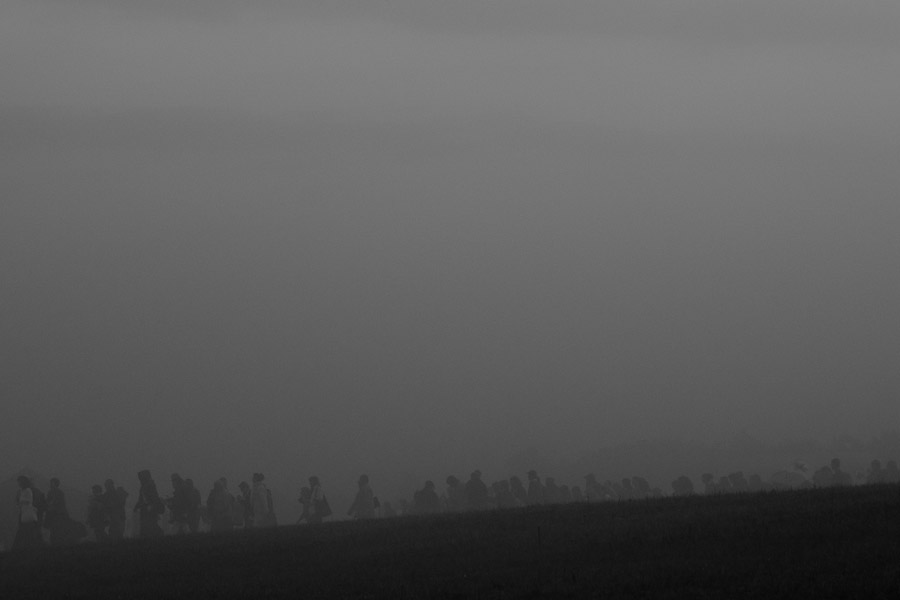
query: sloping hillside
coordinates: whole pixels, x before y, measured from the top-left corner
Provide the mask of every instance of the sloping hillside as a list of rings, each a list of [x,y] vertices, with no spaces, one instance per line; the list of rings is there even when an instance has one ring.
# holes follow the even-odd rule
[[[298,598],[368,597],[391,598],[543,597],[666,598],[701,597],[724,598],[900,598],[900,487],[891,485],[844,488],[584,504],[289,527],[221,535],[204,534],[151,541],[128,540],[116,545],[85,544],[69,548],[47,549],[32,555],[4,555],[0,564],[0,586],[17,598],[77,596],[99,598],[228,598],[235,597]]]

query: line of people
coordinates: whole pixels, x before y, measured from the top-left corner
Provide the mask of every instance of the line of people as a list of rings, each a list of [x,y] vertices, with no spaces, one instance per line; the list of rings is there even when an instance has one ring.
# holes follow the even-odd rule
[[[592,473],[585,477],[585,488],[557,483],[554,477],[540,478],[535,470],[528,471],[526,484],[517,476],[493,482],[490,486],[483,482],[481,470],[475,470],[465,483],[452,474],[445,479],[446,488],[441,494],[432,480],[425,481],[423,488],[415,491],[411,500],[401,499],[396,508],[389,502],[380,503],[371,490],[367,475],[360,476],[359,491],[347,515],[357,518],[388,517],[407,514],[428,514],[510,508],[590,501],[637,499],[663,496],[661,490],[651,487],[645,478],[639,477],[625,478],[619,483],[608,482],[600,483]]]
[[[165,533],[159,521],[167,514],[170,529],[174,534],[197,533],[203,521],[211,532],[231,531],[236,528],[275,527],[277,523],[271,491],[267,487],[263,473],[253,473],[253,485],[241,481],[238,494],[231,494],[224,476],[215,482],[204,503],[192,480],[176,473],[171,475],[172,493],[165,498],[161,496],[149,470],[138,472],[139,492],[133,508],[135,529],[134,536],[144,538],[162,537]],[[126,535],[128,492],[109,478],[103,485],[92,485],[84,521],[71,517],[59,479],[53,478],[45,495],[28,476],[20,475],[17,479],[16,503],[18,510],[18,523],[12,549],[17,550],[39,547],[45,543],[42,530],[47,529],[50,545],[61,545],[75,543],[90,537],[99,542],[122,540]],[[315,493],[322,498],[320,489]]]
[[[172,495],[162,498],[149,471],[143,470],[138,473],[140,484],[138,499],[133,509],[138,518],[136,537],[149,538],[164,536],[164,531],[160,525],[160,518],[168,513],[168,522],[174,534],[195,533],[199,531],[201,522],[207,524],[210,532],[232,531],[236,528],[252,528],[275,527],[277,523],[272,495],[265,482],[263,473],[253,473],[252,486],[246,482],[240,482],[236,495],[229,492],[227,479],[223,476],[215,481],[203,504],[200,492],[190,478],[183,478],[177,473],[171,475]]]
[[[542,480],[534,470],[528,472],[526,485],[517,475],[486,485],[477,469],[465,484],[452,474],[446,478],[446,489],[440,495],[433,481],[426,481],[423,488],[415,491],[411,501],[401,499],[396,508],[389,502],[380,503],[366,474],[359,476],[356,495],[347,513],[350,518],[365,519],[412,514],[429,514],[568,503],[631,500],[663,497],[663,492],[639,476],[601,483],[593,473],[585,476],[585,487],[560,485],[551,476]],[[215,481],[204,502],[193,481],[176,473],[171,475],[172,495],[162,498],[149,470],[138,472],[140,487],[133,509],[136,537],[151,538],[165,535],[159,520],[167,514],[170,531],[175,534],[201,531],[201,522],[212,532],[223,532],[241,528],[262,528],[277,526],[273,498],[262,473],[253,473],[252,484],[241,482],[233,495],[224,476]],[[50,545],[78,542],[90,535],[98,542],[122,539],[126,534],[128,492],[111,479],[92,486],[85,522],[70,517],[65,495],[57,478],[52,478],[46,495],[25,475],[17,477],[19,518],[13,550],[43,545],[42,529],[48,529]],[[852,477],[842,469],[840,459],[834,458],[831,463],[816,470],[810,480],[795,472],[795,482],[786,486],[774,481],[765,483],[755,474],[746,479],[741,471],[717,479],[709,472],[701,476],[703,494],[763,491],[793,487],[824,487],[852,485]],[[296,523],[317,524],[333,514],[319,478],[311,476],[298,499],[303,513]],[[895,461],[888,461],[884,468],[879,460],[873,460],[866,474],[858,474],[856,479],[869,484],[900,483],[900,472]],[[683,475],[672,482],[672,496],[686,496],[697,493],[691,479]],[[795,470],[802,472],[808,470],[804,463],[796,463]]]

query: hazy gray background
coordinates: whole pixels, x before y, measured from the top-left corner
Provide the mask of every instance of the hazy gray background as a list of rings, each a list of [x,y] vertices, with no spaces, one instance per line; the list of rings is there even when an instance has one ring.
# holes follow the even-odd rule
[[[132,485],[138,468],[152,468],[164,492],[171,471],[193,475],[204,490],[219,473],[238,480],[260,469],[288,490],[316,472],[333,491],[351,494],[357,473],[368,471],[379,489],[481,468],[492,481],[507,458],[528,448],[570,456],[638,438],[725,439],[742,430],[761,440],[872,434],[898,427],[900,156],[900,6],[895,0],[585,0],[323,1],[1,0],[0,5],[0,375],[0,474],[25,466],[89,484],[111,476]]]

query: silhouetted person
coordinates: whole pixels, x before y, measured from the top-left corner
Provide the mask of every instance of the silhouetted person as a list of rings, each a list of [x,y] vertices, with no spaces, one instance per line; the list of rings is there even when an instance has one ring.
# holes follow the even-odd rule
[[[831,460],[831,467],[833,475],[832,485],[837,486],[848,486],[852,485],[852,479],[849,473],[844,472],[841,467],[841,462],[837,457]]]
[[[446,477],[447,491],[447,510],[454,512],[466,510],[466,494],[465,489],[459,479],[452,475]]]
[[[309,509],[308,523],[313,524],[321,523],[326,518],[333,513],[328,502],[319,478],[316,476],[311,476],[308,481],[310,486],[310,497],[311,501]]]
[[[701,476],[701,480],[704,485],[704,495],[712,495],[718,492],[715,482],[713,474],[709,473],[703,473]]]
[[[253,525],[255,528],[270,527],[275,525],[271,494],[264,482],[264,475],[261,473],[254,473],[252,481],[251,503],[252,503],[254,519]]]
[[[749,491],[749,485],[742,471],[734,472],[728,476],[732,491],[739,493],[744,493]]]
[[[682,475],[672,482],[673,496],[682,497],[693,495],[694,491],[694,487],[692,481],[686,475]]]
[[[651,488],[648,481],[644,478],[639,476],[633,476],[631,481],[633,492],[633,497],[636,499],[644,499],[649,498],[652,494]]]
[[[109,522],[108,536],[112,540],[120,540],[124,538],[126,519],[126,505],[127,495],[121,487],[117,489],[112,479],[107,479],[104,483],[104,489],[102,500]]]
[[[414,512],[418,514],[434,514],[440,512],[440,502],[436,490],[435,484],[430,480],[425,482],[424,489],[417,491],[414,495]]]
[[[46,495],[46,509],[44,521],[44,526],[49,532],[49,540],[51,545],[58,545],[69,541],[71,526],[64,492],[60,488],[60,480],[53,477],[50,481],[50,487]]]
[[[47,504],[46,495],[34,484],[33,480],[30,480],[30,487],[33,497],[33,505],[36,511],[39,525],[39,535],[45,519]],[[41,543],[43,544],[43,538],[40,534]]]
[[[197,533],[199,529],[199,524],[201,519],[202,503],[202,498],[199,490],[196,488],[192,479],[189,478],[184,480],[184,487],[187,500],[187,522],[190,533]]]
[[[171,479],[173,493],[167,502],[169,510],[169,521],[173,528],[174,533],[179,534],[185,533],[189,530],[188,523],[189,495],[182,477],[177,473],[173,473]]]
[[[210,531],[215,533],[222,532],[231,531],[233,527],[232,515],[233,513],[233,497],[227,492],[226,481],[223,477],[214,482],[213,488],[208,495],[207,500],[207,513],[210,524]]]
[[[592,473],[585,476],[585,489],[584,491],[587,501],[592,502],[600,501],[605,499],[601,486],[597,480],[596,475]]]
[[[480,470],[476,470],[470,475],[470,479],[466,484],[466,493],[467,505],[470,510],[482,510],[489,507],[489,503],[487,486],[481,479],[481,474]]]
[[[580,486],[572,486],[571,491],[571,502],[583,502],[585,499],[581,490]]]
[[[28,477],[21,475],[17,477],[18,488],[16,496],[16,502],[18,509],[18,525],[12,548],[14,550],[25,550],[40,547],[43,543],[40,524],[38,518],[38,512],[33,503],[34,496],[32,485]]]
[[[832,469],[828,466],[824,466],[814,472],[812,477],[813,485],[820,488],[831,487],[834,483],[834,475]]]
[[[239,493],[235,498],[238,505],[241,511],[244,528],[251,528],[253,523],[252,496],[252,491],[250,486],[246,481],[242,481],[239,485]]]
[[[218,481],[222,484],[227,502],[229,517],[231,524],[231,528],[242,523],[242,513],[235,495],[231,493],[228,487],[228,482],[226,477],[220,477]],[[269,499],[268,505],[271,507],[271,497]]]
[[[531,470],[528,473],[527,504],[532,506],[544,504],[545,499],[544,494],[544,487],[539,478],[535,470]]]
[[[301,514],[297,521],[297,524],[307,521],[308,522],[311,499],[311,490],[308,486],[301,487],[300,496],[297,500],[301,507]]]
[[[516,500],[511,490],[510,482],[507,480],[502,480],[496,483],[495,494],[497,508],[512,508],[516,507]]]
[[[346,514],[357,519],[370,519],[375,517],[375,512],[374,493],[370,485],[368,476],[364,474],[359,477],[357,484],[358,488],[354,500]]]
[[[165,534],[159,525],[159,518],[165,511],[165,507],[160,497],[155,483],[152,478],[149,470],[142,470],[137,474],[141,484],[138,499],[133,511],[139,514],[139,537],[146,538],[160,537]]]
[[[517,476],[513,476],[509,479],[511,492],[516,502],[516,506],[526,506],[528,502],[527,491],[521,479]]]
[[[274,504],[273,493],[271,489],[267,488],[266,493],[267,502],[268,506],[267,521],[266,526],[273,527],[277,526],[277,520],[276,513],[274,508]]]
[[[92,531],[97,542],[103,542],[109,539],[109,535],[107,530],[109,526],[109,518],[103,500],[103,489],[100,485],[96,484],[91,487],[91,494],[89,498],[87,513],[87,525]]]

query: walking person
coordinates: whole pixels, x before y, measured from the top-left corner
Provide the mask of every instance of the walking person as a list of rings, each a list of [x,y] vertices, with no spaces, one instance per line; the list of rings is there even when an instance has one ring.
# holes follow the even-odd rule
[[[209,494],[207,500],[207,512],[210,524],[210,532],[221,532],[230,531],[234,528],[232,519],[234,499],[227,491],[227,481],[224,477],[215,481],[213,489]]]
[[[482,474],[480,470],[476,470],[470,474],[470,478],[465,487],[466,492],[467,504],[469,510],[482,510],[489,507],[489,502],[487,486],[481,479]]]
[[[306,521],[311,524],[321,523],[325,517],[326,518],[332,514],[331,510],[321,484],[317,476],[312,476],[308,479],[310,486],[310,495],[309,514]]]
[[[363,474],[358,478],[358,489],[354,501],[347,514],[357,519],[369,519],[375,517],[375,502],[374,493],[369,483],[369,479],[367,475]]]
[[[64,492],[60,488],[60,481],[57,477],[50,480],[50,487],[46,496],[47,506],[44,521],[44,526],[49,532],[49,540],[51,545],[58,545],[68,541],[70,524],[69,523],[70,519],[66,504],[66,500]]]
[[[250,485],[245,481],[243,481],[238,485],[240,492],[236,498],[236,502],[240,507],[242,511],[242,517],[243,527],[246,529],[252,528],[253,524],[252,491]]]
[[[156,485],[149,470],[143,470],[138,473],[138,477],[141,484],[137,503],[134,508],[134,512],[139,514],[139,525],[138,536],[142,538],[149,538],[162,537],[164,533],[158,522],[160,517],[165,511],[165,506],[158,493]]]
[[[264,475],[261,473],[253,473],[253,485],[251,493],[251,502],[253,513],[253,526],[257,528],[274,526],[274,517],[271,494],[264,482]]]
[[[31,482],[28,477],[22,475],[17,478],[18,489],[16,496],[16,502],[18,510],[18,525],[12,548],[14,550],[25,550],[40,547],[43,543],[38,516],[38,512],[34,505],[34,498]]]
[[[201,518],[202,501],[200,491],[196,488],[192,479],[189,478],[184,480],[184,487],[186,492],[187,502],[187,523],[191,533],[197,533],[199,529],[199,525]]]
[[[121,488],[117,489],[112,479],[107,479],[104,483],[104,492],[102,497],[102,501],[109,521],[108,535],[110,540],[120,540],[124,538],[127,517],[126,512],[126,505],[127,493]]]
[[[102,542],[109,540],[109,535],[108,530],[110,523],[109,515],[104,502],[103,493],[103,488],[99,485],[94,484],[91,489],[91,494],[88,505],[86,522],[88,526],[94,534],[95,541]]]
[[[175,534],[184,534],[189,530],[188,515],[190,502],[189,491],[186,486],[184,480],[178,473],[171,474],[171,479],[173,494],[167,501],[170,515],[169,521]]]

